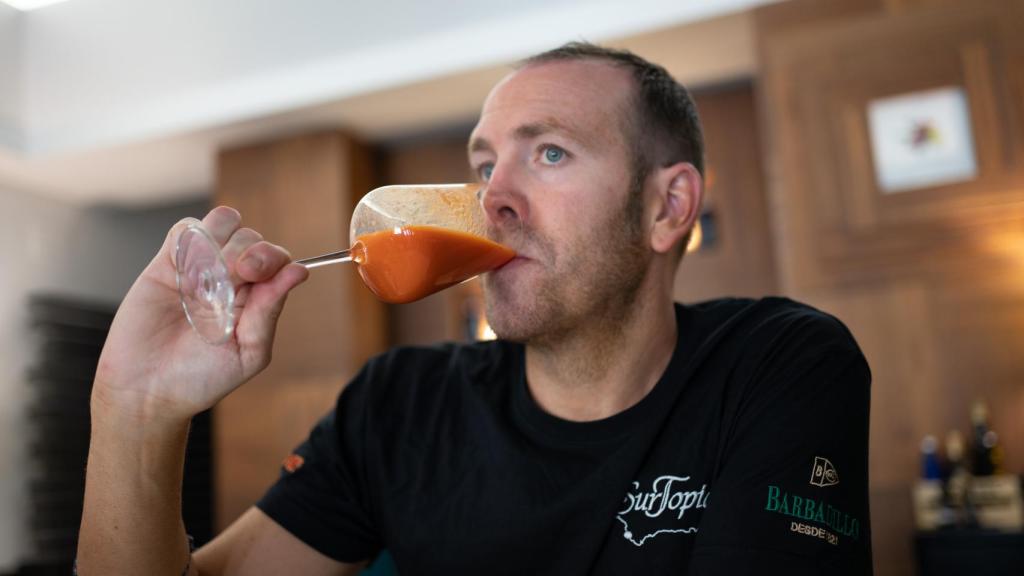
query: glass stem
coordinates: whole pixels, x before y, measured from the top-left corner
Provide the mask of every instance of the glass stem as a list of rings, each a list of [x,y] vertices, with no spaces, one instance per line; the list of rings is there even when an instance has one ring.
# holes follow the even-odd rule
[[[296,261],[296,263],[301,264],[310,269],[331,264],[349,262],[353,260],[350,249],[338,251]]]

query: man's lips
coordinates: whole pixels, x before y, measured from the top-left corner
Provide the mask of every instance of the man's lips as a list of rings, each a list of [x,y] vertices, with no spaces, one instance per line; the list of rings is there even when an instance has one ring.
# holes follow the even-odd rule
[[[499,271],[507,269],[511,269],[517,267],[532,259],[524,255],[518,254],[516,256],[501,266],[494,270]]]

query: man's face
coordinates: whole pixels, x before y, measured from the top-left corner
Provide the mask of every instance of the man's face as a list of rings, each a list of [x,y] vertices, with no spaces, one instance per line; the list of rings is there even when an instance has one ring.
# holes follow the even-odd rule
[[[631,163],[625,121],[632,83],[627,71],[597,61],[572,61],[529,66],[504,79],[489,95],[469,144],[471,166],[486,185],[483,200],[493,238],[517,250],[519,257],[483,278],[488,319],[497,335],[510,340],[539,342],[564,336],[583,322],[596,319],[615,319],[632,303],[651,257],[643,230],[643,200],[639,191],[631,191]]]

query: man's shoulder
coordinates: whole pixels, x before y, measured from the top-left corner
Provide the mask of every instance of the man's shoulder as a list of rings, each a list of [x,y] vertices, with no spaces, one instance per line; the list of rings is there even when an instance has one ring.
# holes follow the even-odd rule
[[[839,363],[865,362],[863,354],[850,330],[836,317],[811,305],[783,297],[767,297],[758,299],[728,298],[680,306],[681,325],[691,328],[696,335],[689,337],[697,340],[695,347],[731,366],[744,365],[760,370],[766,366],[789,366],[813,364],[824,358],[832,358]]]
[[[830,315],[808,304],[781,296],[765,296],[759,298],[737,297],[723,297],[691,303],[677,303],[677,307],[681,307],[711,313],[726,315],[755,312],[762,314],[807,314],[825,317],[831,317]]]
[[[857,345],[850,331],[843,322],[834,316],[811,305],[784,297],[769,296],[761,298],[722,298],[684,305],[676,304],[681,311],[690,311],[705,322],[717,327],[732,325],[737,333],[747,338],[765,338],[775,342],[781,337],[799,335],[801,339],[810,339],[821,345],[831,345],[856,349]]]

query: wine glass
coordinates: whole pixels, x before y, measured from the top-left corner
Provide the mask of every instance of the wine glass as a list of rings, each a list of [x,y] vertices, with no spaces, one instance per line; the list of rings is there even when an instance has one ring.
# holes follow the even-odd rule
[[[512,259],[516,252],[485,238],[486,222],[478,197],[479,186],[474,184],[450,184],[446,185],[390,186],[378,188],[365,195],[356,206],[350,224],[350,248],[298,261],[309,268],[354,261],[364,282],[379,299],[392,303],[411,302],[500,266]],[[188,321],[202,339],[214,345],[228,341],[236,323],[235,295],[237,291],[218,243],[197,223],[188,226],[178,237],[176,248],[177,283],[181,301]]]

